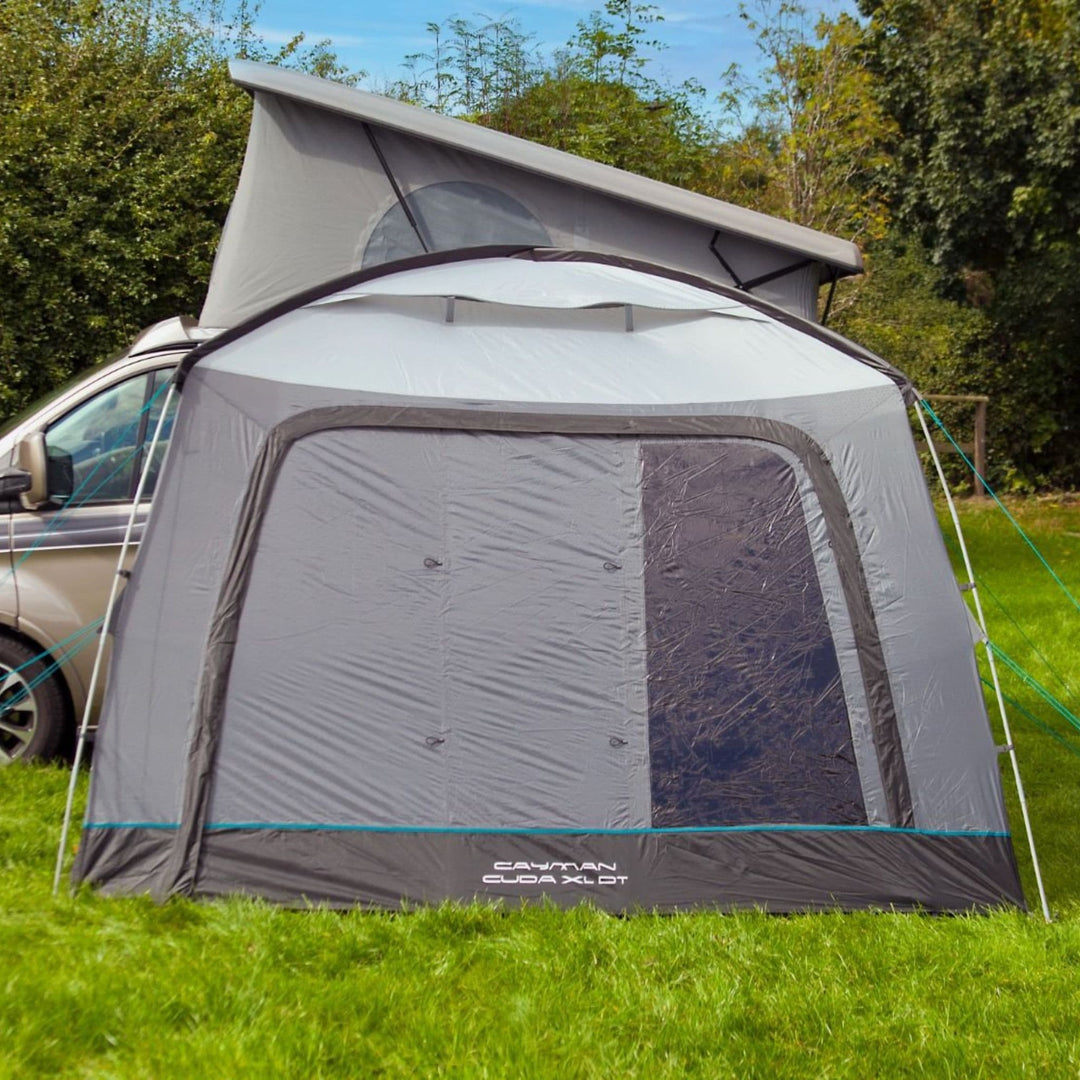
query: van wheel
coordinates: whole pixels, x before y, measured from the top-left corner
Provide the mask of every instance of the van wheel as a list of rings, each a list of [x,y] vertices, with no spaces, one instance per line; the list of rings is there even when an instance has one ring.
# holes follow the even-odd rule
[[[0,766],[21,758],[49,759],[56,756],[64,744],[70,728],[70,711],[66,695],[56,672],[42,679],[50,660],[19,640],[0,635]]]

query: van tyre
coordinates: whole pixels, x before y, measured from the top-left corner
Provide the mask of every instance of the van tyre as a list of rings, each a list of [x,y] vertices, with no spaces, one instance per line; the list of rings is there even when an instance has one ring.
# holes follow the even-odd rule
[[[51,658],[41,656],[39,651],[19,640],[0,634],[0,767],[18,759],[50,759],[57,756],[66,744],[71,727],[71,712],[58,671],[41,680]]]

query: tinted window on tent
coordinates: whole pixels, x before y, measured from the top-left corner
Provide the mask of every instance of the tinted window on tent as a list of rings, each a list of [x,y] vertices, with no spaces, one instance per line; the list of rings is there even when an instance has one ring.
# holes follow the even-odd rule
[[[865,824],[866,817],[838,664],[793,466],[763,444],[748,441],[656,439],[642,444],[646,623],[653,826],[660,827],[717,826],[769,823],[818,824]]]
[[[422,235],[429,251],[444,251],[489,245],[518,244],[525,246],[551,246],[550,237],[538,220],[517,200],[490,186],[464,181],[454,181],[430,185],[411,192],[404,199],[409,215],[399,202],[386,212],[374,229],[364,251],[363,266],[368,267],[425,253],[416,230]]]

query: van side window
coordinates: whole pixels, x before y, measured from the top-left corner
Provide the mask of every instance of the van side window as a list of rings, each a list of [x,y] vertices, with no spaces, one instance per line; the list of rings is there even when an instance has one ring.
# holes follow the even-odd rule
[[[140,445],[140,452],[134,463],[134,474],[130,498],[134,496],[143,464],[143,454],[149,450],[168,391],[162,387],[171,379],[174,371],[170,368],[152,373],[152,382],[149,392],[151,404],[147,410]],[[153,495],[159,470],[169,443],[179,395],[173,395],[148,472],[143,498],[148,499]]]
[[[45,436],[50,500],[57,503],[96,504],[130,500],[134,495],[144,450],[151,439],[165,394],[154,399],[154,394],[171,375],[171,369],[138,375],[113,386],[81,404],[47,429]],[[155,455],[155,462],[146,493],[149,498],[164,449],[162,445]],[[171,416],[162,432],[166,439],[171,425]]]

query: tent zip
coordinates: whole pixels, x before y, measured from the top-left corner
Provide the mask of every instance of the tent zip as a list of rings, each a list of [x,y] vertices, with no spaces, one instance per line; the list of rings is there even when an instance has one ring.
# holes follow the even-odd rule
[[[951,519],[960,548],[968,581],[972,584],[970,591],[974,601],[977,620],[983,635],[983,643],[1008,750],[1022,814],[1026,837],[1032,860],[1043,916],[1047,924],[1052,921],[1037,853],[1025,792],[997,669],[994,650],[990,644],[985,618],[973,569],[953,497],[945,476],[941,462],[923,413],[925,403],[920,396],[915,410],[949,509]]]
[[[138,510],[150,474],[150,470],[177,385],[171,380],[164,384],[168,389],[149,447],[143,460],[139,480],[119,554],[107,604],[103,617],[103,630],[98,639],[98,645],[79,730],[69,783],[53,882],[53,896],[57,895],[63,870],[64,857],[69,833],[79,768],[84,754],[93,702],[103,665],[104,649],[108,631],[113,627],[113,615],[119,595],[120,584],[128,579],[124,565],[134,531]]]

